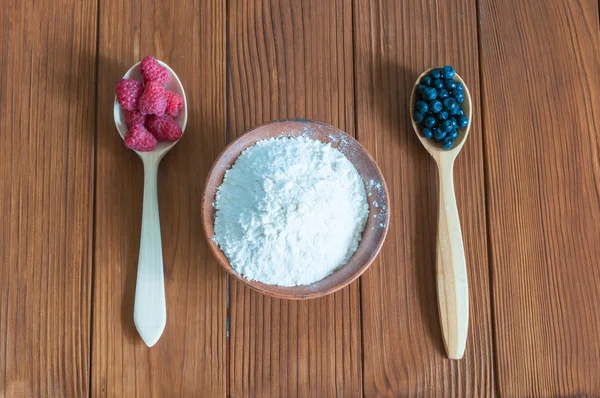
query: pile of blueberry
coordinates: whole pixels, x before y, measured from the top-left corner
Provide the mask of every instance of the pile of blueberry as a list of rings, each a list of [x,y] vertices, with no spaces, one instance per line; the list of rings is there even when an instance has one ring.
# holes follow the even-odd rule
[[[447,65],[440,69],[434,69],[427,75],[422,78],[417,87],[417,99],[414,106],[414,120],[420,126],[423,137],[439,142],[444,149],[451,149],[456,139],[460,133],[459,129],[467,126],[469,121],[460,105],[465,99],[463,84],[454,80],[455,72],[452,66]]]

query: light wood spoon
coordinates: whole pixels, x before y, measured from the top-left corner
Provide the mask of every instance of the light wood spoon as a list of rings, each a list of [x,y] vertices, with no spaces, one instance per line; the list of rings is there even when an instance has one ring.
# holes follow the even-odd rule
[[[469,311],[468,283],[463,242],[454,188],[453,173],[454,161],[464,145],[470,129],[472,118],[472,103],[469,91],[463,80],[455,73],[455,80],[463,84],[464,88],[465,100],[461,106],[469,122],[465,128],[459,129],[460,133],[455,142],[455,146],[449,150],[445,150],[436,142],[421,135],[420,128],[414,120],[414,106],[416,99],[416,88],[422,78],[433,69],[429,69],[419,76],[412,90],[410,102],[410,114],[414,130],[424,147],[434,159],[438,167],[439,185],[438,223],[436,249],[436,272],[439,315],[444,343],[447,354],[450,359],[459,359],[463,357],[467,338]]]
[[[157,190],[157,175],[159,163],[164,156],[177,142],[160,142],[152,152],[136,152],[143,162],[144,170],[144,189],[141,233],[134,310],[134,322],[139,334],[148,347],[152,347],[159,339],[163,332],[166,325],[166,306],[161,237]],[[182,96],[184,105],[176,120],[184,132],[187,122],[187,104],[184,89],[178,77],[168,65],[159,60],[160,64],[168,69],[172,77],[166,88],[177,93]],[[117,129],[123,140],[128,129],[125,123],[124,114],[115,97],[114,106],[114,118]],[[142,80],[139,62],[128,70],[123,78]]]

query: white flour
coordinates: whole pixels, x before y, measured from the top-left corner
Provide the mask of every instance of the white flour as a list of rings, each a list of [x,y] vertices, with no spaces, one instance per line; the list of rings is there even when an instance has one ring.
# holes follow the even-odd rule
[[[369,213],[367,198],[362,180],[353,165],[342,153],[328,145],[312,139],[299,137],[295,138],[274,138],[258,142],[241,154],[231,169],[227,171],[216,196],[215,233],[214,240],[224,252],[234,269],[248,279],[281,286],[307,285],[323,279],[348,261],[358,247]]]

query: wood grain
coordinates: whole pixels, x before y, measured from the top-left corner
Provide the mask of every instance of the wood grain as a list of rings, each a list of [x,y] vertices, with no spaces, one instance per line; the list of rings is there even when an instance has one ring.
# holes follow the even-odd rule
[[[1,41],[0,46],[0,128],[2,135],[0,150],[0,319],[0,397],[59,396],[87,396],[89,389],[90,354],[90,298],[91,294],[94,163],[96,51],[96,3],[61,0],[48,3],[36,2],[4,2],[0,10]]]
[[[599,3],[595,0],[514,0],[390,1],[297,0],[225,1],[58,0],[51,2],[6,2],[0,9],[0,132],[0,328],[0,397],[43,396],[205,396],[209,397],[380,396],[600,396],[600,292],[600,246],[600,40]],[[328,122],[358,137],[380,164],[390,189],[392,221],[382,254],[362,280],[327,298],[299,303],[268,298],[232,281],[228,297],[225,275],[207,249],[200,223],[200,200],[207,170],[226,143],[251,126],[281,117],[304,117]],[[140,231],[143,175],[141,161],[123,146],[112,120],[113,85],[130,66],[148,53],[168,62],[181,77],[188,95],[190,119],[183,141],[164,159],[159,172],[159,193],[168,313],[165,333],[155,347],[148,349],[137,335],[133,322],[133,302]],[[470,325],[464,360],[446,360],[436,308],[435,253],[437,182],[435,166],[411,130],[407,102],[414,79],[424,68],[447,63],[455,66],[470,88],[474,103],[473,127],[455,167],[455,183],[465,247],[470,289]],[[231,323],[229,349],[225,335],[228,298]]]
[[[494,396],[492,341],[484,193],[483,152],[481,129],[476,10],[472,1],[419,1],[401,2],[380,0],[368,2],[354,1],[357,138],[374,156],[384,174],[390,191],[391,207],[391,221],[387,241],[378,259],[362,279],[363,348],[364,356],[364,396]],[[437,182],[435,164],[414,133],[410,122],[408,101],[414,81],[422,71],[432,66],[452,64],[468,85],[474,102],[472,129],[455,166],[455,185],[464,242],[470,293],[470,322],[465,357],[459,361],[447,360],[442,342],[436,296],[435,272],[437,193]]]
[[[209,166],[225,144],[225,7],[222,1],[180,1],[176,2],[101,0],[99,19],[99,55],[96,240],[94,291],[92,378],[92,396],[157,396],[161,397],[188,396],[222,397],[226,395],[226,277],[208,250],[202,231],[200,215],[202,189]],[[114,126],[112,114],[114,84],[130,66],[146,55],[154,55],[171,66],[180,78],[186,90],[189,115],[185,135],[161,163],[158,180],[167,308],[167,325],[164,333],[154,348],[148,349],[137,334],[133,322],[133,303],[140,232],[143,176],[141,160],[125,147]]]
[[[263,1],[249,2],[233,0],[229,2],[228,111],[228,137],[232,139],[254,125],[285,117],[297,117],[314,119],[332,124],[349,133],[354,134],[352,18],[351,4],[342,0],[320,1]],[[303,397],[362,396],[359,283],[355,283],[339,292],[324,298],[302,302],[294,302],[268,298],[252,291],[240,284],[230,281],[230,351],[231,357],[230,392],[233,397],[249,396],[266,397]]]
[[[597,1],[514,1],[498,2],[481,0],[481,64],[489,211],[498,379],[498,390],[504,396],[600,396],[600,315],[598,311],[600,276],[598,261],[600,257],[600,140],[600,36]]]

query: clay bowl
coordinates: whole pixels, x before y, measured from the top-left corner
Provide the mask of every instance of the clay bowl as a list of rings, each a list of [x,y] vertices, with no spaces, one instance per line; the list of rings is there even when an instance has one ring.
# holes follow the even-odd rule
[[[287,119],[272,122],[253,128],[231,143],[219,156],[211,168],[205,186],[202,204],[203,227],[209,246],[218,261],[228,273],[241,282],[253,289],[264,294],[283,299],[304,299],[321,297],[341,289],[357,279],[371,264],[380,250],[387,233],[389,221],[389,202],[387,188],[380,170],[374,160],[358,141],[335,127],[320,122],[298,119]],[[361,241],[357,250],[348,262],[326,278],[313,284],[291,287],[270,285],[246,279],[232,268],[226,256],[212,239],[214,235],[214,221],[215,209],[212,204],[215,199],[217,188],[221,185],[226,171],[234,164],[240,153],[257,141],[278,136],[285,137],[293,137],[302,135],[327,143],[338,149],[353,163],[364,183],[368,197],[370,213]]]

